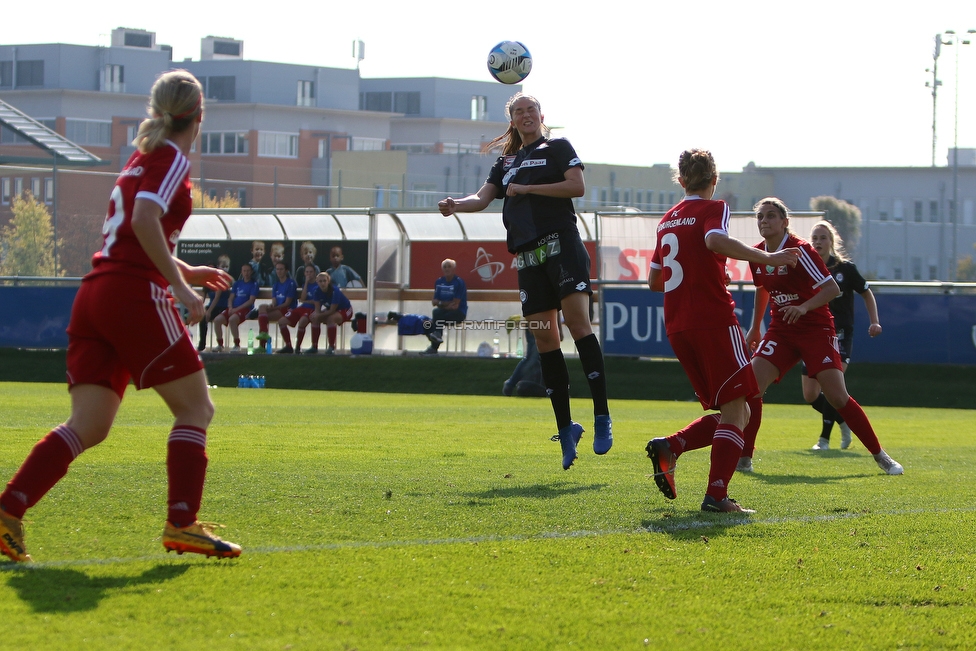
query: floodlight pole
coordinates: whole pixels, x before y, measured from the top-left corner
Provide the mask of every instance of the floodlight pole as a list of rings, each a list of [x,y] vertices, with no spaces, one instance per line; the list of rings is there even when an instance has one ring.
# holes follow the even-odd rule
[[[953,281],[957,280],[957,263],[956,258],[957,254],[958,208],[958,131],[959,99],[959,53],[961,46],[970,44],[969,39],[963,39],[953,30],[946,30],[947,39],[941,43],[947,45],[955,45],[955,60],[954,93],[955,97],[954,116],[953,174],[953,196],[950,213],[950,217],[952,221],[952,234],[951,257],[949,263],[949,279]],[[967,34],[976,33],[975,29],[968,29]]]
[[[930,87],[932,91],[933,110],[932,111],[932,136],[931,163],[932,167],[936,167],[936,154],[937,132],[936,126],[937,122],[937,95],[938,87],[943,83],[938,79],[937,72],[937,63],[941,52],[942,38],[942,34],[935,34],[935,44],[933,52],[933,66],[931,70],[926,69],[926,72],[932,72],[932,82],[926,82],[926,87]]]

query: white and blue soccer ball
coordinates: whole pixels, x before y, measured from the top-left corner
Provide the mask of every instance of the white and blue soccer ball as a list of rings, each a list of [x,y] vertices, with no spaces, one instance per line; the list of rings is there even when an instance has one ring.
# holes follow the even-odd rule
[[[524,80],[529,74],[532,68],[532,58],[530,52],[523,43],[516,41],[503,41],[492,48],[487,59],[487,63],[490,74],[498,81],[505,84],[517,84]]]

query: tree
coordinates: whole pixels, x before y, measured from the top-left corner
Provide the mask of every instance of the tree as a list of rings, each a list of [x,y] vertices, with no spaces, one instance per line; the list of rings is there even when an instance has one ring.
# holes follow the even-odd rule
[[[976,263],[971,255],[960,258],[957,262],[956,279],[959,281],[976,281]],[[972,248],[976,249],[976,244],[974,244]]]
[[[48,277],[55,276],[55,241],[50,215],[45,205],[35,199],[28,191],[24,196],[14,198],[12,205],[13,218],[0,232],[0,242],[3,255],[0,265],[0,274],[12,276],[37,276]]]
[[[860,235],[862,215],[859,208],[847,202],[831,196],[817,196],[810,199],[810,210],[825,212],[824,219],[832,224],[837,230],[844,242],[845,249],[850,253],[856,249]]]
[[[208,194],[204,194],[199,185],[193,183],[192,190],[192,202],[193,208],[219,209],[222,208],[240,208],[240,202],[238,198],[231,195],[229,191],[225,192],[224,197],[212,197]]]

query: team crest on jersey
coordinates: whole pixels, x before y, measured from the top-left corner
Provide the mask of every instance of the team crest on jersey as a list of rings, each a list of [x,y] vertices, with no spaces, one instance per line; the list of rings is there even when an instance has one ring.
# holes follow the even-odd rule
[[[525,303],[527,299],[527,295],[525,291],[524,290],[520,290],[519,294],[520,302],[524,304]]]
[[[776,268],[770,265],[766,265],[765,270],[766,270],[766,274],[769,275],[773,274]],[[757,267],[757,272],[761,273],[761,272]]]
[[[788,274],[788,270],[787,266],[784,265],[777,268],[777,274],[780,275],[786,275]]]
[[[838,283],[843,282],[844,278],[844,276],[842,272],[841,272],[837,274],[835,278]]]
[[[504,157],[503,168],[507,170],[511,167],[515,160],[516,156],[514,155],[509,155]]]

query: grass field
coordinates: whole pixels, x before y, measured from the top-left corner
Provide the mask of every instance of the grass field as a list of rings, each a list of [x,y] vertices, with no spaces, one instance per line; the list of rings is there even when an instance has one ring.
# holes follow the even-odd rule
[[[976,481],[976,411],[867,407],[884,446],[907,470],[901,478],[882,475],[866,450],[810,452],[820,426],[808,406],[766,405],[754,475],[734,477],[731,495],[759,512],[750,517],[701,514],[699,507],[707,476],[707,451],[688,453],[677,468],[678,500],[667,503],[654,486],[643,447],[649,437],[670,433],[701,413],[695,402],[613,401],[615,446],[605,458],[592,455],[586,433],[576,467],[562,472],[547,401],[496,397],[215,389],[217,413],[209,435],[210,470],[201,518],[226,523],[223,535],[245,547],[240,560],[222,561],[164,553],[159,541],[165,510],[165,444],[169,418],[154,393],[129,390],[110,439],[79,458],[63,481],[26,517],[27,545],[37,562],[30,568],[0,561],[0,614],[5,648],[15,649],[733,649],[976,649],[976,509],[971,498]],[[68,399],[63,384],[0,384],[0,483],[6,482],[37,439],[67,415]],[[573,401],[577,419],[588,424],[589,400]]]

